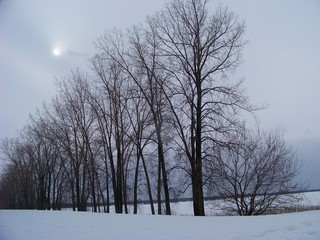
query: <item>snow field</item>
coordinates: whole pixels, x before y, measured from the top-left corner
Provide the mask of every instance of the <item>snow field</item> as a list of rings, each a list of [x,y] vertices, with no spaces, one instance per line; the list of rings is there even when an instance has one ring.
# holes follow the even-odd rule
[[[273,215],[244,217],[236,216],[193,217],[192,202],[180,202],[171,204],[174,216],[154,216],[150,215],[150,207],[147,203],[139,205],[139,215],[110,214],[83,212],[61,211],[10,210],[0,210],[0,240],[76,240],[115,239],[120,240],[128,239],[132,240],[157,239],[167,240],[192,239],[198,240],[207,239],[232,240],[270,239],[274,240],[279,239],[283,239],[320,240],[320,210],[303,212]],[[320,206],[320,192],[310,192],[304,194],[303,199],[296,205],[308,207]],[[206,213],[209,215],[219,215],[219,211],[214,202],[207,201],[206,204]]]
[[[101,214],[85,212],[85,213],[66,211],[61,211],[7,210],[0,210],[0,239],[3,240],[68,240],[77,239],[75,240],[116,239],[120,240],[129,239],[133,240],[156,239],[168,240],[191,239],[219,239],[228,240],[235,239],[242,240],[260,239],[264,240],[271,239],[296,239],[307,240],[309,239],[320,240],[320,211],[311,211],[296,213],[263,216],[245,217],[234,216],[206,217],[172,216],[132,215]]]

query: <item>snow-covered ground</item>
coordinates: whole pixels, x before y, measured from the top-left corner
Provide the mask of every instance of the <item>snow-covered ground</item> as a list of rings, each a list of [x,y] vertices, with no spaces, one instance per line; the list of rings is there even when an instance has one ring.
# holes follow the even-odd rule
[[[312,211],[296,213],[262,216],[247,217],[231,216],[217,217],[165,216],[139,215],[117,215],[113,214],[83,213],[67,211],[56,212],[52,211],[12,211],[2,210],[0,213],[0,240],[7,240],[85,240],[116,239],[120,240],[125,239],[137,240],[152,239],[170,239],[175,240],[184,239],[193,239],[197,240],[206,239],[221,239],[225,240],[234,239],[242,240],[261,239],[299,239],[304,240],[311,239],[320,240],[320,211]]]
[[[148,213],[148,205],[142,205],[139,212],[146,215],[124,215],[93,213],[88,212],[84,213],[68,211],[3,210],[0,210],[0,240],[66,240],[125,239],[135,240],[154,239],[170,239],[174,240],[185,239],[193,239],[197,240],[206,239],[219,239],[226,240],[233,239],[242,240],[260,239],[264,240],[269,239],[298,239],[305,240],[309,239],[320,240],[320,211],[310,211],[275,215],[246,217],[232,216],[215,216],[203,217],[181,216],[153,216]],[[173,212],[178,215],[192,215],[192,205],[189,201],[183,203],[176,203],[172,205]],[[311,206],[320,205],[320,192],[307,193],[302,203],[306,206]]]

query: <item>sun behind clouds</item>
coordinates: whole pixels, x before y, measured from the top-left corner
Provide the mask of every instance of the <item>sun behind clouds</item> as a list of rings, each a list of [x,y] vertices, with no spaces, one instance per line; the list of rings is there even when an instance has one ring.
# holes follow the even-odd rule
[[[61,49],[59,47],[55,47],[54,49],[53,47],[52,54],[55,56],[60,56],[61,54]]]

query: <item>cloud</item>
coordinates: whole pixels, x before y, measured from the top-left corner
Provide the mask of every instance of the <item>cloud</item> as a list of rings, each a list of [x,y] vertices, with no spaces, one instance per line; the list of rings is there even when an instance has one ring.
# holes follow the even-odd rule
[[[88,54],[83,52],[73,51],[75,50],[68,49],[67,51],[67,55],[73,57],[88,57]]]

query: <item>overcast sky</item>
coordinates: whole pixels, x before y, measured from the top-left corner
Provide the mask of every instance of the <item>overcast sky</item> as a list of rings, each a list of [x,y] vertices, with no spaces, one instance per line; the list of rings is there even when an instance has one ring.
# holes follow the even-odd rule
[[[50,0],[0,0],[0,138],[15,136],[17,130],[21,129],[28,119],[29,113],[33,113],[55,94],[54,79],[62,77],[77,67],[85,71],[88,67],[88,60],[95,52],[93,41],[106,30],[116,27],[123,29],[143,21],[147,15],[161,9],[165,5],[166,0]],[[309,182],[311,188],[320,188],[320,40],[320,0],[276,0],[252,1],[226,0],[221,2],[245,21],[247,26],[246,38],[250,41],[243,52],[245,62],[238,70],[234,77],[244,77],[248,95],[254,104],[266,103],[270,106],[258,114],[262,126],[267,129],[277,129],[283,132],[285,138],[297,151],[297,155],[304,163],[301,176]],[[212,12],[219,1],[211,0],[209,6]]]

